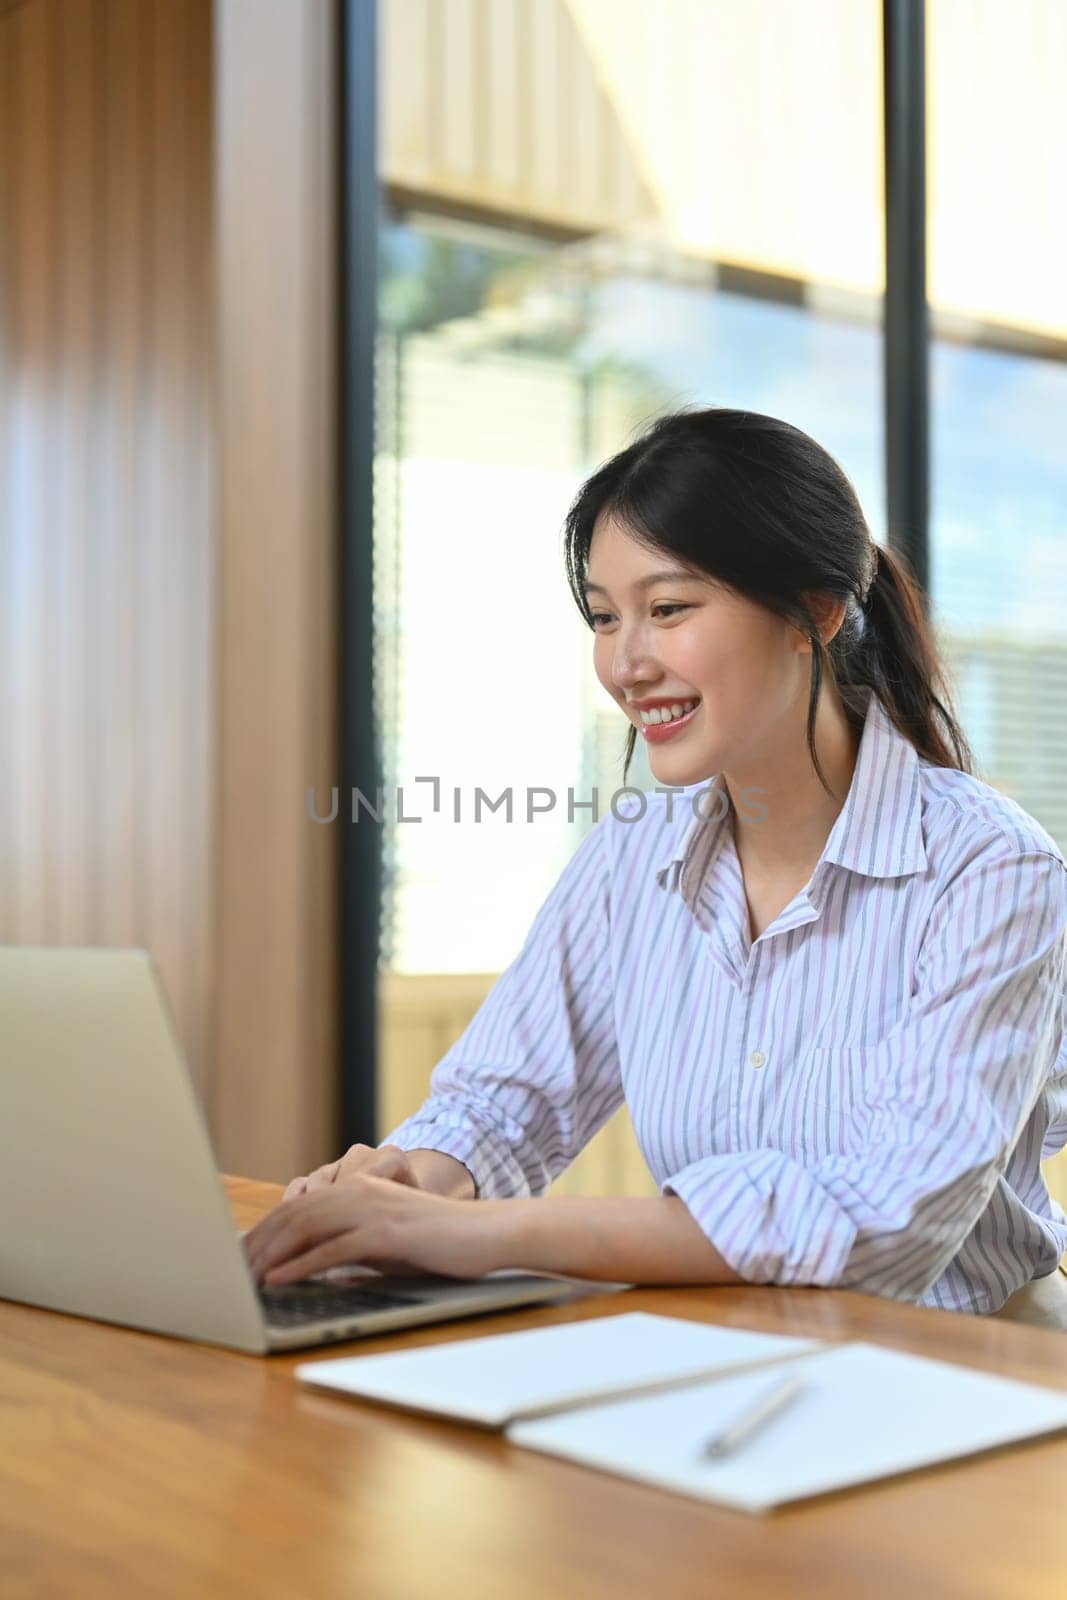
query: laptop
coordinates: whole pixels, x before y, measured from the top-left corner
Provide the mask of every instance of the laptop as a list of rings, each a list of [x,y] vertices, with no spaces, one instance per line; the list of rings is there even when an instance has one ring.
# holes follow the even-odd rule
[[[434,1275],[394,1276],[358,1266],[276,1289],[257,1286],[246,1261],[158,972],[144,949],[0,947],[0,1298],[252,1353],[267,1353],[369,1336],[424,1324],[629,1287],[507,1269],[474,1280]]]

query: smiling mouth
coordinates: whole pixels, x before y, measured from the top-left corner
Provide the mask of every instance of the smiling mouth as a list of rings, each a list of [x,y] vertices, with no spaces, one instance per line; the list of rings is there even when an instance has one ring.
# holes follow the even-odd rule
[[[674,738],[680,738],[692,723],[700,706],[699,700],[680,716],[676,718],[672,717],[667,722],[641,723],[639,727],[643,738],[649,745],[660,745]]]
[[[680,721],[693,712],[701,702],[699,697],[688,696],[678,701],[654,708],[649,713],[635,707],[631,708],[636,714],[639,726],[644,727],[666,726],[675,721]]]

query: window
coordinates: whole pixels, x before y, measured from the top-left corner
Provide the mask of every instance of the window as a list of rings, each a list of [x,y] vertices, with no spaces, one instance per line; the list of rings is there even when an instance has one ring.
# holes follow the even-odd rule
[[[384,967],[402,974],[496,973],[515,956],[546,893],[593,817],[577,804],[598,798],[601,815],[620,786],[627,724],[592,672],[592,641],[566,589],[561,536],[564,513],[582,477],[662,411],[685,403],[742,405],[788,417],[827,445],[853,479],[877,537],[882,537],[880,11],[874,1],[818,0],[792,9],[764,0],[740,8],[723,0],[670,9],[611,0],[452,6],[404,0],[383,7],[382,157],[389,211],[381,262],[375,530],[378,698],[387,794],[401,786],[408,823],[391,818],[385,830]],[[474,814],[476,789],[494,801],[511,789],[514,811]],[[639,740],[628,782],[653,787]]]
[[[1056,0],[1029,0],[1008,8],[989,0],[928,0],[930,292],[936,338],[932,359],[931,589],[944,650],[957,678],[960,713],[986,780],[1016,799],[1067,848],[1067,757],[1062,736],[1067,709],[1067,462],[1063,447],[1067,402],[1067,298],[1063,286],[1067,223],[1058,195],[1067,161],[1067,10]]]

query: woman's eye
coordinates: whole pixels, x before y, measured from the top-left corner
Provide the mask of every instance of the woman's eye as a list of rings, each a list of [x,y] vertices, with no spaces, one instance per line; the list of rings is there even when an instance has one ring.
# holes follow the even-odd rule
[[[670,604],[664,603],[653,607],[653,613],[664,616],[672,615],[690,608],[688,604]],[[597,612],[589,614],[594,628],[602,622],[607,623],[612,620],[611,614]]]

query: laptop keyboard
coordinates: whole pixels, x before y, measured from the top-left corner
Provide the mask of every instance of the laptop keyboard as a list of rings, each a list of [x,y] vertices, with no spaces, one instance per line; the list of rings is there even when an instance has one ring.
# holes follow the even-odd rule
[[[276,1288],[258,1287],[259,1299],[269,1325],[289,1328],[362,1311],[402,1307],[422,1303],[425,1297],[417,1294],[400,1294],[382,1289],[308,1283]]]

